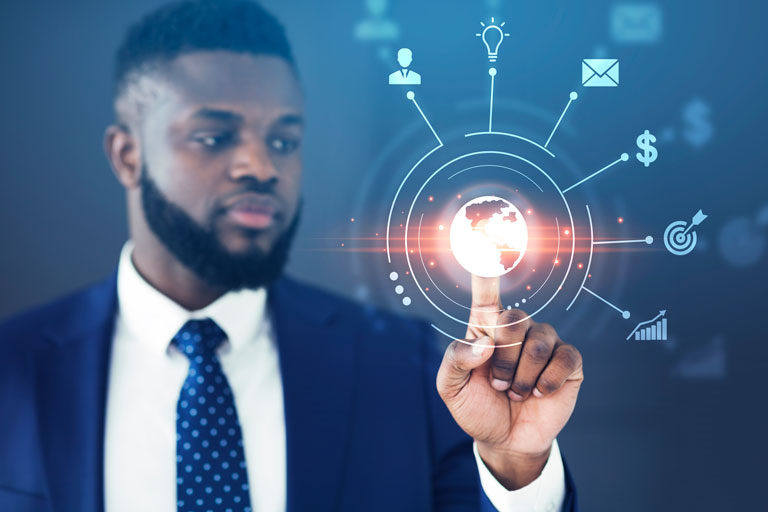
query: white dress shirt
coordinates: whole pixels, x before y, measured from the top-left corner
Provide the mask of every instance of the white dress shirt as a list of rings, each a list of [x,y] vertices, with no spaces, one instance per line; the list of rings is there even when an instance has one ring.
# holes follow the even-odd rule
[[[189,369],[188,359],[171,344],[172,338],[189,319],[212,318],[229,337],[218,351],[219,358],[232,390],[242,431],[252,508],[261,512],[284,511],[286,503],[286,469],[285,426],[282,385],[277,348],[266,310],[266,292],[265,288],[229,292],[201,310],[188,311],[151,286],[137,271],[131,260],[133,246],[130,240],[123,248],[118,265],[117,286],[118,303],[107,395],[105,443],[105,504],[107,512],[173,512],[177,510],[176,489],[176,410],[178,398]],[[560,509],[565,495],[563,466],[556,441],[542,474],[528,486],[515,491],[507,491],[491,474],[475,451],[481,483],[492,504],[501,511],[551,512]]]
[[[229,337],[218,351],[221,365],[232,390],[242,431],[249,483],[251,505],[256,511],[275,512],[286,510],[286,482],[285,427],[282,384],[277,350],[265,310],[266,289],[246,290],[227,293],[202,310],[189,312],[151,286],[136,270],[131,260],[132,245],[129,241],[124,247],[119,261],[117,281],[118,306],[107,395],[105,447],[105,503],[107,512],[173,512],[177,511],[176,488],[176,411],[179,395],[189,369],[189,360],[169,342],[188,319],[211,317]]]

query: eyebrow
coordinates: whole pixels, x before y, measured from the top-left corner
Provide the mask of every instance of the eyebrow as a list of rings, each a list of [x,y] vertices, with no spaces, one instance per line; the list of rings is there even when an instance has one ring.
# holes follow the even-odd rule
[[[301,126],[305,123],[303,117],[297,114],[287,114],[282,116],[277,120],[276,124],[287,125],[297,125]]]
[[[231,111],[207,108],[203,108],[196,111],[191,117],[194,118],[200,118],[210,120],[226,121],[242,123],[244,119],[241,115]]]

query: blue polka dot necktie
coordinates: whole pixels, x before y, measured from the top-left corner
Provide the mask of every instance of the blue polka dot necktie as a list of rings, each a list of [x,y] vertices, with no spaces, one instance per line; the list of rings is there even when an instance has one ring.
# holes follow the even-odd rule
[[[241,430],[232,392],[215,351],[227,336],[212,319],[189,320],[173,338],[173,342],[190,361],[189,373],[183,385],[177,406],[177,445],[176,449],[177,475],[177,511],[182,512],[251,512],[247,472]]]

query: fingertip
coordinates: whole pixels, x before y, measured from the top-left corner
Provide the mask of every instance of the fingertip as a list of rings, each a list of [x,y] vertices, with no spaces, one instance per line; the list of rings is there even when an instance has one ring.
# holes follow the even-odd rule
[[[493,378],[491,382],[491,386],[496,390],[499,391],[504,391],[508,389],[510,384],[509,381],[506,381],[501,379]]]

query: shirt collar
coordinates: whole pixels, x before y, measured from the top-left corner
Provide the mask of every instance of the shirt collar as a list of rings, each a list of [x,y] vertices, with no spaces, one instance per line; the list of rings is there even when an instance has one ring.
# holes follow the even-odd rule
[[[122,249],[118,266],[117,287],[120,320],[122,324],[133,337],[150,349],[165,354],[173,337],[189,319],[212,318],[227,335],[231,349],[235,351],[254,340],[265,326],[266,289],[262,287],[255,289],[245,289],[226,293],[204,308],[194,311],[187,310],[163,294],[149,283],[139,274],[132,261],[133,243],[129,240]]]

